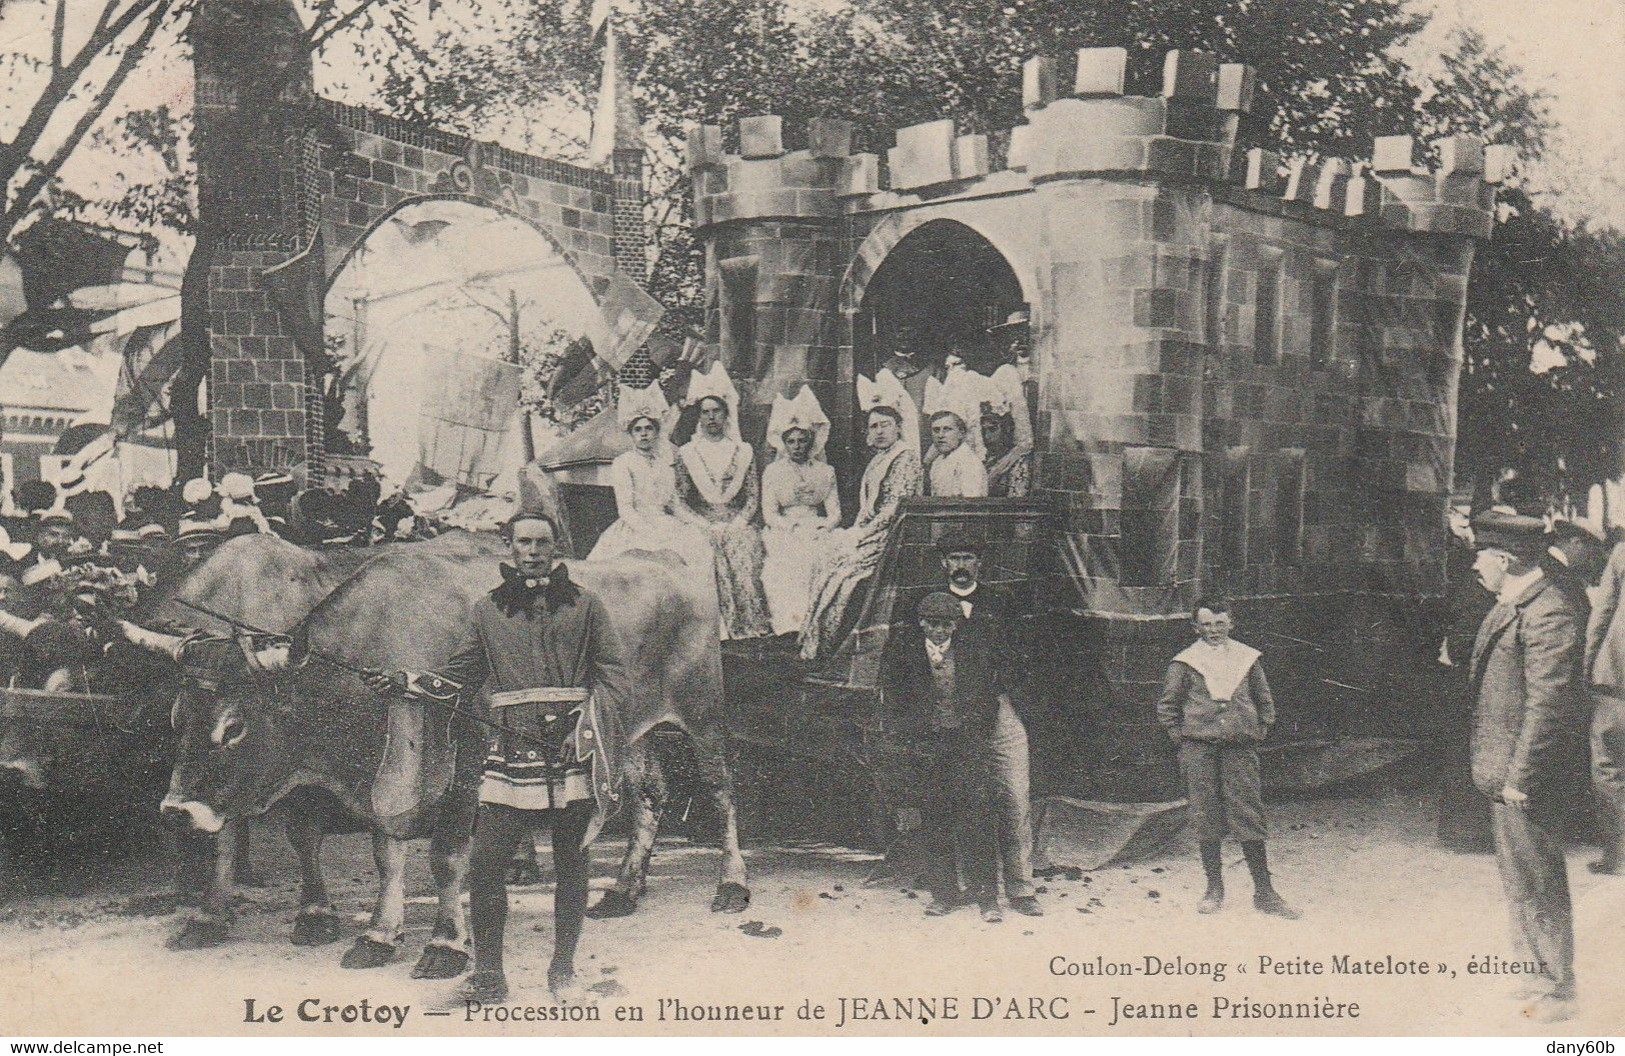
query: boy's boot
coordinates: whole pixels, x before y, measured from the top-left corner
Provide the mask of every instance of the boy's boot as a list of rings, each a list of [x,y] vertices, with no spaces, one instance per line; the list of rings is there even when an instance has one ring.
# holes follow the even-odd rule
[[[1242,841],[1242,849],[1255,887],[1254,902],[1255,908],[1262,912],[1288,919],[1298,919],[1301,915],[1299,911],[1289,905],[1273,888],[1268,867],[1264,840]]]
[[[1197,908],[1198,913],[1206,915],[1218,912],[1223,906],[1224,890],[1222,868],[1221,845],[1220,841],[1202,841],[1200,845],[1200,855],[1207,883],[1206,891]]]

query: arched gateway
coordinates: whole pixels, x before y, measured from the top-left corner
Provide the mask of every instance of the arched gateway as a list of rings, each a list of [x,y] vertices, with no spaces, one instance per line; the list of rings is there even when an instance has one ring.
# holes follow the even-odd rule
[[[320,395],[326,359],[324,301],[330,282],[385,218],[414,203],[451,199],[512,215],[549,241],[595,299],[607,293],[619,261],[634,275],[642,275],[642,154],[636,149],[616,149],[609,169],[586,168],[520,153],[441,131],[411,127],[388,116],[315,97],[300,20],[291,0],[203,0],[194,18],[197,152],[200,193],[197,246],[188,272],[183,311],[194,332],[205,336],[210,355],[206,375],[183,380],[205,383],[212,432],[209,462],[217,469],[283,469],[302,464],[319,474],[328,435]]]

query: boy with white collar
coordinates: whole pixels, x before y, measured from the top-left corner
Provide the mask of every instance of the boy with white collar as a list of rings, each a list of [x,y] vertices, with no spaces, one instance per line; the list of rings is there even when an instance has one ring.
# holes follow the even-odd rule
[[[1195,606],[1192,623],[1200,639],[1173,658],[1157,706],[1158,720],[1179,748],[1180,767],[1187,787],[1190,814],[1198,834],[1207,887],[1197,912],[1210,915],[1222,907],[1224,895],[1221,846],[1226,830],[1240,842],[1254,885],[1254,906],[1261,912],[1294,920],[1300,915],[1272,887],[1265,849],[1266,826],[1262,803],[1257,744],[1266,738],[1276,718],[1274,703],[1259,660],[1260,651],[1230,638],[1234,622],[1228,600],[1204,596]]]

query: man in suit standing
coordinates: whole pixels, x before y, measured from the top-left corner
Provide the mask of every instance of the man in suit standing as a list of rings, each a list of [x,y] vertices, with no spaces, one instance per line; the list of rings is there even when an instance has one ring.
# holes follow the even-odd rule
[[[999,705],[989,744],[993,772],[998,826],[998,849],[1005,894],[1012,910],[1027,916],[1042,916],[1044,911],[1036,897],[1032,871],[1033,838],[1030,801],[1030,757],[1028,731],[1017,706],[1025,698],[1016,684]],[[985,629],[1012,671],[1025,670],[1023,651],[1010,625],[1011,603],[1005,592],[981,581],[982,540],[964,528],[953,528],[939,540],[938,546],[947,580],[947,591],[958,603],[965,619]]]
[[[931,917],[945,916],[967,902],[978,902],[983,921],[998,924],[1003,918],[998,899],[995,824],[989,808],[993,789],[990,742],[998,710],[1009,700],[1003,679],[1009,665],[987,623],[966,620],[956,599],[939,591],[924,598],[916,609],[921,635],[905,634],[887,667],[887,693],[898,722],[925,757],[921,774],[921,819],[927,882],[933,898],[924,912]],[[963,897],[958,889],[961,872],[968,890]]]
[[[1530,1017],[1539,1022],[1557,1022],[1571,1017],[1575,995],[1572,913],[1559,823],[1571,805],[1567,794],[1574,771],[1583,772],[1581,747],[1588,715],[1581,679],[1580,629],[1571,601],[1541,568],[1545,525],[1540,518],[1490,510],[1474,519],[1476,577],[1497,600],[1481,625],[1473,647],[1470,682],[1476,706],[1471,746],[1474,784],[1490,801],[1497,861],[1510,912],[1514,941],[1521,957],[1538,965],[1524,996],[1535,999]]]

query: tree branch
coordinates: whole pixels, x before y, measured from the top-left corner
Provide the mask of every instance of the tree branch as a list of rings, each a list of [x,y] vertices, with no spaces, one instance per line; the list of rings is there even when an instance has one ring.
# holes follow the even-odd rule
[[[307,36],[308,49],[314,54],[331,39],[350,25],[365,11],[380,4],[380,0],[364,0],[346,14],[336,19],[325,29],[313,24]]]
[[[0,218],[0,231],[8,234],[32,210],[35,200],[105,111],[136,65],[144,55],[170,6],[171,0],[157,0],[156,10],[135,41],[131,42],[120,56],[117,66],[93,98],[72,129],[50,158],[25,182]]]
[[[59,70],[62,66],[65,49],[66,19],[66,0],[58,0],[54,18],[52,36],[52,56],[51,65],[53,70]]]
[[[0,187],[9,185],[27,163],[57,111],[70,99],[80,77],[133,23],[135,19],[152,8],[159,0],[140,0],[115,20],[110,17],[118,5],[118,0],[107,0],[91,36],[67,64],[56,67],[11,142],[0,149]],[[161,8],[152,24],[161,21]],[[168,8],[169,0],[161,0],[163,8]]]

